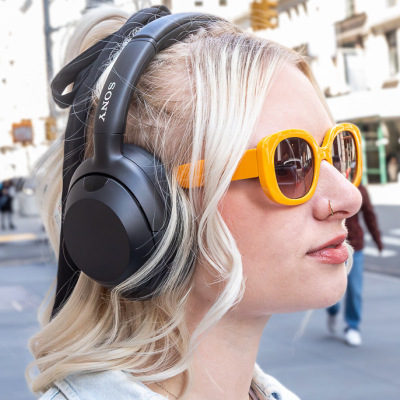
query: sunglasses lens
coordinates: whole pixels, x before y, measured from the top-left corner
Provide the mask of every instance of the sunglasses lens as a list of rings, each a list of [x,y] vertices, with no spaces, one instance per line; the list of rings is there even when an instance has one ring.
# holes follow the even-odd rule
[[[304,139],[293,137],[284,140],[279,143],[275,151],[274,161],[275,169],[275,173],[278,185],[283,195],[291,199],[297,199],[306,195],[310,189],[312,184],[314,172],[314,159],[312,150],[310,146]]]
[[[355,177],[357,161],[356,146],[354,138],[352,133],[348,131],[341,131],[335,138],[333,142],[332,149],[332,158],[333,166],[344,176],[350,181],[353,182]]]

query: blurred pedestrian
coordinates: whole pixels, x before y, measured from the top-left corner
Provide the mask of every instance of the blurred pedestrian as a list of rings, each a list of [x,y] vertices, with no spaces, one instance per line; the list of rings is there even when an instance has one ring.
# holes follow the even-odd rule
[[[396,155],[392,153],[387,156],[387,163],[388,181],[391,182],[397,182],[398,178],[399,166],[398,159]]]
[[[3,183],[1,189],[0,203],[1,223],[1,229],[6,231],[6,222],[8,219],[8,229],[15,229],[15,225],[13,223],[13,202],[15,195],[15,188],[13,184],[12,180],[8,180]]]
[[[377,219],[367,191],[365,187],[360,184],[359,189],[362,195],[362,205],[359,212],[346,220],[346,225],[348,229],[348,240],[354,249],[353,261],[353,265],[348,276],[348,284],[345,299],[344,319],[347,325],[345,329],[345,337],[346,343],[352,346],[358,346],[362,344],[362,340],[359,326],[361,321],[364,259],[363,249],[364,245],[363,231],[359,222],[359,214],[362,213],[367,227],[380,252],[383,248],[380,233],[378,229]],[[336,333],[337,318],[340,307],[340,301],[327,309],[328,315],[328,328],[331,333]]]

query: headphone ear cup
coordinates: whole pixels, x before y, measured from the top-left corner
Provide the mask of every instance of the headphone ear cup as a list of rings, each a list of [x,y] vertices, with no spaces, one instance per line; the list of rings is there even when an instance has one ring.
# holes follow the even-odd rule
[[[166,220],[168,220],[170,206],[169,189],[164,166],[160,160],[155,157],[155,156],[144,149],[135,145],[128,143],[124,143],[123,148],[123,156],[140,167],[151,181],[160,197],[162,199],[165,210],[168,214]]]
[[[109,288],[114,287],[136,272],[147,261],[154,250],[153,234],[144,213],[136,199],[126,188],[114,179],[100,175],[90,175],[77,180],[68,194],[63,229],[65,246],[70,257],[76,266],[87,275],[99,283]]]

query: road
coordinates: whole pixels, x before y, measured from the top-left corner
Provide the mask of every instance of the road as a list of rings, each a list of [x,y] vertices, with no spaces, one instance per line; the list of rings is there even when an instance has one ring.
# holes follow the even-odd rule
[[[367,186],[368,191],[378,218],[378,224],[381,231],[384,247],[382,254],[379,254],[374,243],[369,234],[365,234],[365,266],[366,270],[392,275],[400,277],[400,183],[394,183],[385,185],[371,185]],[[364,229],[365,233],[368,230]]]
[[[384,249],[380,255],[370,234],[365,234],[365,246],[364,250],[365,258],[365,266],[366,270],[400,277],[400,206],[394,205],[376,205],[375,209],[377,216],[379,226],[381,229],[381,233]],[[363,229],[367,232],[366,228]]]

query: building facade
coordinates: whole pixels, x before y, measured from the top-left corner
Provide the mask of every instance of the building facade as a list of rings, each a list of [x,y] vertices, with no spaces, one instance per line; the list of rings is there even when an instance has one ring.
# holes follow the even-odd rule
[[[364,182],[385,182],[398,180],[400,156],[400,87],[399,83],[400,47],[400,0],[280,0],[279,5],[279,25],[277,29],[258,32],[263,36],[303,52],[309,59],[317,80],[326,96],[328,104],[337,122],[349,121],[358,125],[362,131],[364,148]]]
[[[66,113],[56,109],[51,98],[49,83],[56,72],[62,67],[66,45],[77,21],[85,10],[94,4],[92,0],[59,0],[55,1],[45,0],[34,1],[30,0],[2,0],[0,4],[0,14],[3,18],[0,27],[0,34],[2,38],[0,42],[0,85],[1,101],[0,126],[0,182],[12,178],[28,176],[36,162],[49,146],[55,136],[61,134]],[[113,3],[132,12],[135,8],[135,2],[120,0]],[[25,135],[16,134],[16,127],[25,126]],[[54,137],[49,136],[49,127],[55,133]]]
[[[275,41],[302,52],[309,57],[312,68],[336,120],[353,122],[359,125],[363,133],[365,169],[364,181],[384,183],[396,179],[400,162],[400,87],[399,83],[400,47],[400,0],[279,0],[279,24],[276,29],[258,30],[256,34]],[[67,42],[83,12],[94,5],[94,0],[59,0],[55,1],[3,0],[0,4],[0,13],[9,17],[6,22],[0,25],[3,40],[0,45],[2,56],[0,60],[0,89],[6,101],[0,119],[0,181],[14,175],[26,175],[36,159],[51,142],[46,135],[49,117],[56,116],[59,121],[67,115],[51,107],[49,84],[52,75],[61,68]],[[175,12],[195,11],[218,15],[239,25],[244,29],[251,31],[251,0],[110,0],[102,2],[112,3],[129,11],[162,3]],[[30,145],[13,143],[12,125],[23,121],[32,121],[33,139]],[[58,135],[62,130],[62,123],[57,123]],[[46,23],[46,3],[48,19]]]

